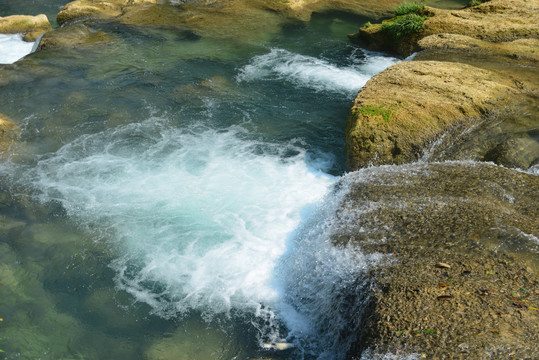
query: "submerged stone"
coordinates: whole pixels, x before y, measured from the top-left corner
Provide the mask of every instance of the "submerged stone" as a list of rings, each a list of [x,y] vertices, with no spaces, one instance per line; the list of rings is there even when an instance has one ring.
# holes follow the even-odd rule
[[[19,132],[18,128],[7,116],[0,113],[0,159],[4,154],[4,153],[14,142],[17,137]]]
[[[190,319],[185,321],[176,329],[160,338],[156,338],[154,342],[148,347],[144,353],[144,358],[150,360],[210,360],[244,358],[234,336],[223,331],[208,327],[207,324],[199,319]]]
[[[66,26],[47,33],[42,37],[37,49],[40,50],[57,47],[75,47],[100,43],[111,40],[113,36],[100,30],[96,30],[84,24],[75,24],[77,25]]]

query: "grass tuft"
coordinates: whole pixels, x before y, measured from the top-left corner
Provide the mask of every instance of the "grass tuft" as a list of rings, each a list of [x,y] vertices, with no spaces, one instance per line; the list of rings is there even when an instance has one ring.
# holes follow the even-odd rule
[[[420,10],[424,8],[425,5],[423,3],[413,2],[404,2],[399,5],[394,9],[394,13],[399,16],[402,15],[406,15],[412,13],[416,13]]]
[[[399,39],[403,36],[408,35],[414,33],[418,33],[425,28],[424,22],[427,18],[427,16],[422,16],[413,13],[409,14],[395,18],[395,21],[383,24],[382,27],[382,31],[385,31],[391,34],[395,39]]]

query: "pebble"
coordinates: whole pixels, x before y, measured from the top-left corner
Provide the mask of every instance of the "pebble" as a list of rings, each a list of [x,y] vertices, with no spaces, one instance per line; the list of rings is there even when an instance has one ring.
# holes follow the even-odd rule
[[[436,264],[437,267],[444,268],[451,268],[451,266],[449,264],[441,262],[440,262]]]

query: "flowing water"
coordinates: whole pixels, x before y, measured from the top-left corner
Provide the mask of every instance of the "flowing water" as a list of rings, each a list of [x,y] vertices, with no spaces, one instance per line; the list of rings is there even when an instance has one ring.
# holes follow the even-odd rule
[[[362,300],[370,293],[361,276],[384,257],[332,246],[335,213],[344,193],[336,185],[344,172],[344,128],[351,100],[371,76],[400,60],[349,45],[345,34],[354,32],[367,19],[340,13],[315,14],[309,24],[288,23],[252,42],[198,33],[188,30],[134,27],[115,24],[92,24],[92,31],[104,31],[106,40],[98,44],[40,51],[12,65],[0,65],[0,110],[19,127],[18,140],[0,155],[0,328],[0,358],[11,359],[343,359],[360,325]],[[2,61],[10,64],[32,49],[16,35],[0,37],[0,48],[17,54]],[[38,12],[54,13],[61,4],[56,1],[35,1]],[[15,1],[0,5],[0,16],[20,7]]]
[[[350,307],[350,299],[363,296],[356,278],[378,259],[336,249],[329,242],[330,223],[325,220],[340,199],[334,195],[322,202],[344,169],[344,129],[349,105],[359,88],[373,75],[399,60],[350,46],[345,37],[365,21],[357,17],[334,13],[315,16],[309,25],[289,24],[265,42],[244,43],[198,36],[189,31],[110,25],[94,25],[108,34],[110,40],[97,45],[37,52],[21,62],[1,68],[2,110],[20,129],[19,141],[4,152],[1,166],[2,206],[0,300],[0,348],[5,359],[140,359],[249,359],[259,357],[291,359],[341,359],[348,348],[360,309],[352,306],[346,315],[340,310]]]
[[[0,48],[3,51],[0,51],[0,64],[10,64],[15,62],[21,59],[32,51],[34,44],[30,42],[26,42],[22,40],[23,36],[22,34],[0,34]]]

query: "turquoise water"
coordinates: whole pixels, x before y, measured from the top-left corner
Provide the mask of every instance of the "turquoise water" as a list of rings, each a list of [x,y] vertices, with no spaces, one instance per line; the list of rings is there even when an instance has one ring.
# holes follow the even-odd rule
[[[290,23],[263,42],[244,42],[198,35],[190,31],[97,24],[92,27],[109,35],[109,40],[99,44],[38,52],[15,64],[0,67],[2,110],[20,129],[19,141],[2,154],[0,185],[2,190],[1,215],[0,310],[0,357],[8,359],[279,359],[341,359],[345,354],[357,322],[353,321],[357,308],[348,309],[342,294],[353,289],[355,297],[363,296],[356,279],[374,259],[332,248],[327,235],[331,226],[322,220],[335,209],[338,198],[322,202],[344,169],[344,129],[349,106],[358,89],[374,74],[399,60],[350,46],[346,37],[365,19],[337,13],[314,16],[309,25]],[[289,349],[276,350],[277,343]]]

